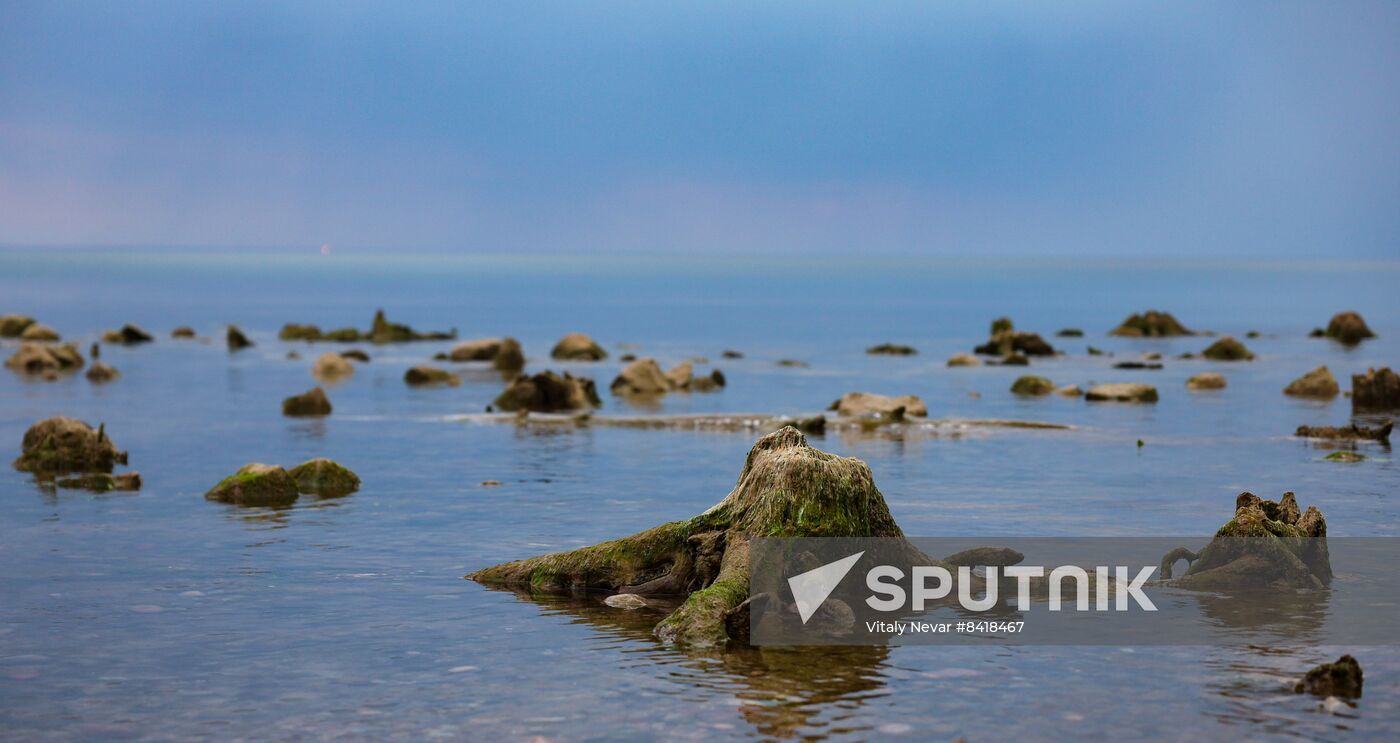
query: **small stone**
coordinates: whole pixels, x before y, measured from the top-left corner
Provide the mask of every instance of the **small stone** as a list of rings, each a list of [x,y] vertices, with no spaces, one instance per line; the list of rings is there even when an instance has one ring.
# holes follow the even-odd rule
[[[1213,390],[1224,389],[1227,385],[1226,379],[1222,374],[1211,372],[1195,374],[1186,381],[1186,388],[1192,390]]]
[[[608,596],[604,599],[604,603],[610,607],[630,610],[634,610],[644,608],[648,606],[647,602],[639,595],[622,593]]]
[[[947,367],[970,367],[982,365],[982,361],[973,354],[963,353],[957,353],[947,360]]]
[[[778,366],[800,368],[806,368],[810,367],[808,363],[800,360],[790,359],[782,359],[777,362]]]
[[[480,484],[481,487],[497,487],[501,485],[501,481],[497,480],[483,480]]]
[[[242,467],[234,474],[221,481],[205,495],[206,499],[245,506],[264,506],[279,507],[291,505],[298,498],[298,488],[288,472],[282,466],[252,463]]]
[[[1343,655],[1335,662],[1320,665],[1310,670],[1294,686],[1295,693],[1305,693],[1327,697],[1358,698],[1362,696],[1364,676],[1358,660],[1349,655]]]
[[[307,392],[284,399],[282,405],[283,415],[293,417],[320,416],[331,415],[332,406],[324,391],[321,387],[315,387]]]
[[[114,380],[120,376],[120,373],[112,367],[102,362],[94,362],[84,376],[91,382],[100,384]]]
[[[546,371],[533,375],[519,375],[495,400],[493,405],[501,410],[509,412],[558,412],[590,409],[602,406],[593,379],[573,376],[567,373],[561,375],[552,371]]]
[[[1071,384],[1059,388],[1055,390],[1055,394],[1065,397],[1080,397],[1084,395],[1083,390],[1077,385]]]
[[[1158,394],[1156,388],[1150,385],[1137,383],[1114,383],[1097,385],[1089,389],[1084,398],[1089,401],[1103,401],[1145,403],[1154,403],[1158,401]]]
[[[190,339],[196,337],[194,329],[188,326],[181,326],[172,330],[171,335],[172,338],[183,339]]]
[[[1327,461],[1349,463],[1361,462],[1366,460],[1366,456],[1358,452],[1342,450],[1334,452],[1323,458]]]
[[[722,353],[722,357],[726,359],[740,359],[744,356],[742,352],[735,350],[724,350]]]
[[[631,395],[644,396],[665,394],[673,388],[672,379],[661,370],[654,358],[644,358],[629,363],[610,384],[610,390],[617,395]],[[685,371],[690,370],[686,364]]]
[[[366,352],[360,349],[350,349],[340,353],[340,356],[345,359],[366,363],[370,362],[371,358]]]
[[[1047,395],[1055,390],[1055,385],[1048,378],[1032,375],[1023,375],[1016,380],[1010,388],[1012,393],[1024,396],[1036,396]]]
[[[570,333],[562,338],[554,347],[551,352],[551,357],[559,360],[597,361],[605,359],[607,355],[606,351],[590,337],[582,333]]]
[[[105,332],[103,338],[104,342],[123,345],[135,345],[154,341],[153,336],[134,324],[127,324],[118,330]]]
[[[1224,336],[1208,347],[1201,354],[1204,358],[1219,361],[1246,361],[1254,359],[1254,354],[1247,349],[1242,343],[1229,336]]]
[[[877,345],[866,349],[866,354],[877,355],[913,355],[917,354],[917,350],[911,346],[888,343]]]
[[[295,481],[298,492],[313,494],[323,497],[341,497],[357,491],[361,484],[361,480],[354,472],[334,461],[326,458],[315,458],[293,468],[287,473]]]
[[[456,375],[439,368],[426,365],[420,365],[410,368],[405,374],[405,382],[412,386],[437,386],[442,385],[454,387],[460,385],[461,379]]]
[[[1339,384],[1325,364],[1307,373],[1290,383],[1284,390],[1285,395],[1322,399],[1330,399],[1336,397],[1340,392]]]
[[[1057,337],[1082,337],[1084,334],[1083,330],[1078,328],[1066,328],[1059,330],[1056,334]]]
[[[1134,314],[1126,319],[1115,329],[1111,331],[1111,335],[1133,337],[1167,337],[1193,335],[1193,331],[1186,328],[1180,323],[1168,312],[1161,312],[1154,310],[1149,310],[1141,314]]]
[[[230,351],[235,351],[250,347],[254,345],[237,326],[230,325],[227,330],[226,337],[226,342],[227,346]]]

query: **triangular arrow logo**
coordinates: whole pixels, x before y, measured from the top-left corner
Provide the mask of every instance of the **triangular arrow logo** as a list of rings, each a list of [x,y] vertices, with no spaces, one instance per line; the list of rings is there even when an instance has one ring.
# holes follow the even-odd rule
[[[864,551],[789,578],[788,583],[796,603],[801,620],[804,626],[821,606],[864,553]]]

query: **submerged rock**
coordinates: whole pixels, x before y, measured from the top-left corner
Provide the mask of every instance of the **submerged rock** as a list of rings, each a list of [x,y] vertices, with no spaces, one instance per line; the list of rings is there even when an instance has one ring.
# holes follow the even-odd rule
[[[1163,364],[1155,362],[1143,361],[1125,361],[1116,363],[1112,367],[1116,369],[1137,370],[1160,370],[1164,368]]]
[[[1311,398],[1330,399],[1340,394],[1340,386],[1326,365],[1318,367],[1290,383],[1283,391],[1286,395]]]
[[[1082,337],[1084,334],[1083,330],[1078,328],[1065,328],[1060,330],[1056,334],[1057,337]]]
[[[298,497],[298,486],[282,466],[257,463],[250,463],[242,467],[234,474],[221,481],[205,494],[205,499],[244,506],[260,506],[281,507],[291,505]]]
[[[1364,678],[1362,669],[1358,661],[1349,654],[1340,657],[1336,662],[1323,664],[1311,669],[1294,686],[1294,693],[1306,693],[1326,697],[1358,698],[1362,696]]]
[[[1230,336],[1224,336],[1205,349],[1201,355],[1205,358],[1218,361],[1247,361],[1254,359],[1254,354],[1247,349],[1244,344]]]
[[[316,387],[304,393],[285,398],[282,403],[283,415],[293,417],[323,416],[332,414],[332,406],[325,393],[321,387]]]
[[[1159,399],[1157,390],[1154,386],[1140,383],[1112,383],[1097,385],[1089,389],[1084,396],[1087,401],[1102,401],[1144,403],[1156,403]]]
[[[1081,388],[1077,385],[1071,384],[1059,388],[1055,390],[1055,394],[1066,397],[1080,397],[1085,394]]]
[[[194,329],[188,326],[180,326],[171,331],[171,338],[182,339],[189,339],[197,337]]]
[[[367,335],[369,341],[377,344],[426,340],[448,340],[455,339],[456,335],[455,329],[449,332],[432,331],[428,332],[419,332],[406,325],[389,322],[381,309],[376,311],[371,329]]]
[[[313,324],[308,324],[286,323],[279,332],[279,339],[285,341],[315,341],[322,339],[322,333],[319,327]]]
[[[336,380],[351,376],[354,372],[354,366],[343,355],[332,352],[328,352],[320,355],[312,365],[311,372],[313,377],[323,380]]]
[[[1325,336],[1350,345],[1359,343],[1363,340],[1375,337],[1359,313],[1347,311],[1336,314],[1332,317],[1325,331]]]
[[[95,473],[84,474],[77,476],[57,479],[55,485],[60,488],[71,489],[80,489],[98,492],[121,491],[138,491],[143,483],[140,474],[135,472],[121,474]]]
[[[1132,314],[1110,333],[1115,336],[1138,337],[1168,337],[1194,335],[1195,333],[1182,325],[1168,312],[1161,312],[1154,310],[1149,310],[1141,314]]]
[[[1025,396],[1036,396],[1047,395],[1056,390],[1054,383],[1044,377],[1032,375],[1023,375],[1014,382],[1010,389],[1012,393]]]
[[[477,571],[466,577],[484,584],[510,586],[541,593],[575,593],[599,591],[640,596],[687,596],[685,602],[656,626],[654,633],[664,641],[697,646],[716,646],[742,640],[748,623],[736,620],[749,596],[749,541],[755,537],[904,537],[873,481],[869,467],[858,459],[835,456],[812,448],[801,433],[789,426],[759,439],[750,452],[735,487],[720,503],[692,519],[664,524],[631,536],[580,549],[509,562]]]
[[[76,371],[84,366],[85,361],[73,344],[54,345],[26,342],[6,361],[5,366],[15,371],[27,374],[45,374],[53,372],[61,372]]]
[[[227,348],[231,351],[235,351],[250,347],[254,345],[237,326],[230,325],[227,330],[226,337]]]
[[[1263,500],[1247,491],[1236,498],[1236,511],[1232,519],[1219,529],[1210,544],[1195,558],[1187,557],[1190,565],[1185,574],[1172,585],[1197,590],[1217,590],[1253,588],[1317,589],[1330,585],[1332,573],[1326,539],[1326,521],[1319,510],[1311,506],[1302,513],[1293,494],[1287,491],[1278,502]]]
[[[1186,383],[1186,388],[1192,390],[1213,390],[1224,389],[1227,385],[1226,379],[1223,375],[1213,372],[1207,372],[1194,375],[1189,378]]]
[[[32,317],[15,314],[7,314],[5,315],[0,315],[0,338],[19,338],[27,328],[36,322]]]
[[[154,341],[153,336],[134,324],[127,324],[117,330],[107,331],[103,336],[103,341],[108,343],[124,345],[135,345]]]
[[[740,351],[729,349],[722,352],[722,357],[726,359],[740,359],[744,357],[744,354]]]
[[[607,355],[606,351],[589,336],[582,333],[570,333],[558,341],[551,351],[551,358],[562,360],[597,361],[605,359]]]
[[[127,454],[118,450],[113,441],[105,435],[105,428],[100,426],[95,430],[83,421],[61,416],[46,419],[33,424],[26,432],[22,441],[22,455],[13,463],[14,469],[46,476],[76,472],[110,473],[115,464],[127,464]]]
[[[427,365],[417,365],[406,371],[404,379],[406,383],[412,386],[436,386],[441,385],[457,387],[461,382],[460,377],[445,370]]]
[[[1009,319],[1005,323],[1005,328],[997,331],[1000,321],[993,323],[993,336],[985,343],[973,349],[977,354],[1006,357],[1015,354],[1021,354],[1027,356],[1048,356],[1057,353],[1054,348],[1035,333],[1011,329]]]
[[[727,381],[723,373],[719,369],[715,369],[708,375],[693,378],[686,391],[709,392],[722,388],[726,386]]]
[[[30,325],[20,334],[20,338],[25,341],[44,342],[54,342],[60,340],[60,336],[57,331],[46,325],[37,322]]]
[[[946,363],[948,367],[964,367],[979,366],[983,363],[976,356],[966,353],[958,353],[948,359]]]
[[[778,366],[796,368],[807,368],[811,365],[804,361],[793,359],[781,359],[777,362]]]
[[[836,411],[840,416],[855,417],[878,415],[888,417],[898,417],[902,415],[917,417],[927,417],[927,407],[920,397],[909,395],[895,397],[862,392],[850,392],[833,402],[828,409]]]
[[[1365,375],[1357,374],[1352,376],[1352,406],[1354,412],[1400,409],[1400,377],[1387,366],[1378,370],[1370,368]]]
[[[1325,457],[1324,460],[1333,462],[1354,463],[1361,462],[1366,460],[1366,456],[1357,452],[1346,450],[1334,452]]]
[[[1026,356],[1018,353],[1014,353],[1006,356],[997,361],[988,362],[989,365],[1010,366],[1028,366],[1030,362]]]
[[[102,362],[96,362],[90,366],[85,375],[90,382],[97,383],[105,383],[116,379],[121,375],[116,369]]]
[[[497,397],[493,404],[498,409],[505,411],[556,412],[589,409],[602,406],[593,379],[572,376],[567,373],[560,375],[550,370],[533,375],[520,375]]]
[[[1382,442],[1388,442],[1393,426],[1393,422],[1388,422],[1380,426],[1374,427],[1359,426],[1355,424],[1342,427],[1318,426],[1299,426],[1295,432],[1295,436],[1311,438],[1340,440],[1372,440]]]
[[[606,596],[603,603],[609,607],[631,610],[646,608],[648,604],[644,598],[635,594],[623,593]]]
[[[644,358],[629,363],[610,384],[610,390],[616,395],[633,395],[644,396],[665,394],[672,389],[672,383],[653,358]]]
[[[866,354],[877,355],[913,355],[917,354],[917,350],[911,346],[888,343],[877,345],[866,349]]]
[[[314,494],[323,497],[342,497],[358,490],[362,482],[354,472],[334,461],[326,458],[315,458],[292,468],[288,473],[300,493]]]

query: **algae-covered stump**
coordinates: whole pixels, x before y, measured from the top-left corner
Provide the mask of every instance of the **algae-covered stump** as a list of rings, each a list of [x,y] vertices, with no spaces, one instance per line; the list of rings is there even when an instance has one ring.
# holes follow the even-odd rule
[[[725,621],[749,598],[749,539],[756,537],[903,537],[864,462],[815,450],[795,428],[785,427],[758,440],[750,452],[733,490],[719,503],[693,519],[664,524],[627,537],[576,550],[509,562],[475,572],[466,577],[484,584],[514,587],[541,593],[576,593],[598,591],[644,596],[689,594],[683,605],[659,623],[654,631],[662,640],[698,646],[724,645],[731,640]]]

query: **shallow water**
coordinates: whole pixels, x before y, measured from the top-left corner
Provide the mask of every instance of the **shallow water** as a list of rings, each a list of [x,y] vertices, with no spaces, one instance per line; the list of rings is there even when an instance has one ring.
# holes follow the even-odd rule
[[[498,561],[592,543],[702,511],[729,491],[755,435],[741,432],[525,427],[472,419],[502,388],[496,373],[472,369],[460,388],[415,390],[402,384],[403,370],[451,344],[362,345],[374,359],[328,391],[336,412],[321,422],[282,418],[279,400],[314,385],[307,369],[317,353],[344,347],[279,343],[275,332],[286,321],[367,327],[375,307],[422,330],[456,327],[463,338],[510,334],[522,340],[532,369],[562,368],[608,385],[624,352],[655,356],[665,365],[705,355],[730,382],[717,394],[674,395],[647,409],[606,396],[601,413],[812,413],[849,390],[922,395],[934,418],[1007,418],[1072,424],[1072,431],[962,428],[941,436],[904,439],[843,433],[813,439],[817,447],[866,459],[898,522],[908,534],[1078,536],[1209,533],[1227,518],[1241,489],[1274,498],[1287,489],[1325,512],[1333,536],[1400,536],[1400,473],[1388,448],[1362,445],[1370,460],[1351,465],[1322,461],[1327,451],[1289,436],[1297,425],[1347,423],[1349,401],[1303,402],[1279,394],[1290,379],[1326,363],[1343,383],[1368,366],[1400,365],[1400,266],[1261,263],[1083,263],[659,261],[218,252],[0,251],[0,311],[32,314],[82,345],[127,321],[156,333],[156,344],[102,350],[123,378],[100,388],[78,376],[42,383],[0,373],[0,438],[16,454],[25,427],[59,413],[105,424],[147,483],[138,495],[48,491],[8,467],[0,476],[0,731],[16,739],[554,738],[562,740],[738,737],[1039,739],[1133,733],[1177,741],[1227,738],[1392,739],[1400,721],[1400,652],[1393,648],[1250,647],[909,647],[697,654],[659,646],[648,632],[658,615],[609,609],[599,601],[531,600],[461,580],[463,573]],[[1058,382],[1152,381],[1163,397],[1156,406],[1090,404],[1072,398],[1017,399],[1006,390],[1022,368],[946,369],[943,360],[984,340],[990,319],[1007,314],[1068,353],[1029,368]],[[247,461],[291,463],[328,455],[358,471],[366,486],[344,500],[303,500],[288,510],[244,509],[204,501],[203,491]],[[1249,338],[1257,361],[1234,364],[1174,360],[1210,340],[1133,341],[1105,335],[1123,316],[1152,306],[1172,310],[1186,325]],[[1356,654],[1366,669],[1366,696],[1350,708],[1280,691],[1298,673],[1344,652]],[[1340,309],[1358,309],[1381,337],[1352,350],[1305,335]],[[550,362],[551,343],[573,329],[592,333],[615,357],[599,364]],[[1191,394],[1183,380],[1206,369],[1228,376],[1226,391]],[[224,323],[237,322],[258,346],[230,355],[221,341]],[[917,346],[913,358],[867,357],[862,349],[885,340]],[[1163,371],[1109,368],[1148,350],[1165,354]],[[188,323],[213,342],[170,341],[169,329]],[[1086,338],[1051,338],[1059,327],[1083,327]],[[777,366],[782,357],[809,361],[807,369]],[[742,361],[719,358],[726,347],[746,352]],[[1091,358],[1087,344],[1116,354]]]

